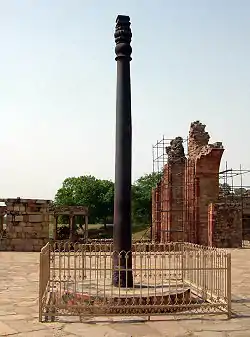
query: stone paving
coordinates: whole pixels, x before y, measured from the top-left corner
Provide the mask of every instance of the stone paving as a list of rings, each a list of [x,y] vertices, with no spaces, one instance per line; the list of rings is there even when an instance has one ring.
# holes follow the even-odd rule
[[[180,337],[250,337],[250,249],[243,249],[241,250],[231,250],[232,254],[232,277],[233,309],[235,313],[235,317],[230,320],[223,316],[194,317],[170,317],[166,316],[158,318],[152,318],[150,322],[144,319],[126,318],[125,317],[111,318],[106,317],[91,319],[83,323],[62,321],[53,323],[38,323],[38,283],[39,253],[31,253],[0,252],[0,336],[41,337],[69,337],[84,336],[97,337],[101,336],[112,337],[143,337],[141,336],[159,337],[163,336]]]

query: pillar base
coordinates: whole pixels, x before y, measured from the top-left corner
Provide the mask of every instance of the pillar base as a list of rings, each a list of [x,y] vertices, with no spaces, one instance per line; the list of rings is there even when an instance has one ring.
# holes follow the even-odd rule
[[[129,288],[133,287],[133,282],[132,261],[132,254],[131,252],[127,253],[121,253],[119,254],[114,252],[113,259],[113,273],[112,282],[113,286],[118,287],[125,288]]]
[[[112,282],[113,286],[123,288],[132,288],[133,286],[133,275],[132,270],[124,270],[120,271],[118,270],[114,270],[113,275],[113,280]]]

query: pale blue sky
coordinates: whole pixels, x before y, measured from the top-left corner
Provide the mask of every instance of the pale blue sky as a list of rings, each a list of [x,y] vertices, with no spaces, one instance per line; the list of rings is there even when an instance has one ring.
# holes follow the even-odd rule
[[[0,105],[1,121],[0,144],[1,161],[0,168],[0,197],[53,198],[56,191],[66,177],[90,174],[109,179],[114,177],[115,105],[116,65],[114,58],[114,27],[117,14],[126,14],[131,16],[133,59],[131,66],[133,130],[133,180],[152,170],[152,144],[164,134],[168,137],[187,135],[191,121],[199,119],[206,124],[212,141],[222,141],[226,150],[223,158],[229,162],[229,166],[250,168],[249,138],[250,120],[249,110],[250,68],[250,0],[131,0],[123,1],[105,0],[0,0],[0,20],[1,42],[0,65]]]

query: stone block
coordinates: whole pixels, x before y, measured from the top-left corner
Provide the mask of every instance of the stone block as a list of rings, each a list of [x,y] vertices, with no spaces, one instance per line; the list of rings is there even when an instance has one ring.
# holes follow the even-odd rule
[[[44,245],[44,239],[40,238],[38,240],[38,244],[42,246]]]
[[[13,239],[17,238],[18,234],[17,232],[13,231],[14,232],[10,233],[9,237]]]
[[[15,249],[16,251],[31,252],[33,251],[33,246],[32,242],[31,242],[27,240],[26,240],[20,245],[15,245]]]
[[[22,222],[23,220],[23,216],[21,215],[17,215],[14,217],[14,221],[17,222]]]
[[[8,211],[13,211],[14,210],[14,206],[11,204],[6,203],[6,204]]]
[[[31,240],[33,241],[33,245],[36,246],[44,246],[44,240],[40,238],[35,239]]]
[[[31,233],[35,231],[34,230],[33,227],[29,226],[25,226],[23,229],[23,231],[27,233]]]
[[[49,223],[45,222],[46,223],[42,223],[41,230],[41,231],[45,232],[49,230]]]
[[[13,210],[17,212],[21,212],[19,213],[25,212],[26,209],[24,205],[22,204],[17,204],[19,205],[15,205],[11,207],[11,209],[10,208],[9,206],[8,209],[8,210]]]
[[[6,228],[7,230],[13,228],[13,224],[12,221],[8,221],[10,222],[7,222]]]
[[[49,204],[51,201],[49,200],[37,199],[36,202],[36,204],[45,205]]]
[[[33,232],[35,236],[35,237],[39,237],[41,235],[42,231],[42,229],[40,228],[35,228],[34,227]]]
[[[241,208],[239,204],[229,203],[215,203],[209,205],[208,211],[209,227],[209,245],[220,248],[240,248],[242,245],[242,229]]]
[[[7,249],[8,243],[7,239],[0,239],[0,251],[6,251]]]
[[[27,240],[28,239],[32,239],[33,237],[33,233],[30,233],[27,232],[23,233],[25,237],[23,237]]]
[[[33,215],[29,215],[29,222],[42,222],[43,220],[43,215],[41,214],[31,214]]]
[[[35,228],[42,228],[42,221],[38,222],[35,222],[31,223],[31,226]]]
[[[49,232],[49,227],[45,227],[45,229],[44,227],[41,233],[43,236],[46,235],[48,236]]]
[[[43,246],[39,245],[33,245],[33,251],[36,252],[40,252]]]
[[[48,213],[44,213],[43,216],[43,222],[49,222],[49,214]]]
[[[24,232],[20,233],[23,234],[20,236],[24,239],[26,239],[26,233]]]
[[[23,239],[19,238],[14,238],[11,240],[11,244],[15,246],[19,246],[23,245],[24,241]]]
[[[23,238],[23,233],[19,232],[14,233],[16,234],[16,238]]]
[[[32,242],[33,246],[36,245],[38,245],[39,242],[37,238],[32,238]]]
[[[7,222],[11,222],[13,217],[11,216],[13,215],[8,214],[7,217]]]
[[[24,214],[23,217],[23,222],[28,223],[29,221],[29,215],[28,214]]]

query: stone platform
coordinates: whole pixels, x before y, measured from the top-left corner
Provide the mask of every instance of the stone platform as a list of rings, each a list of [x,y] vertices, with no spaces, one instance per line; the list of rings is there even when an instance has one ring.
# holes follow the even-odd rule
[[[79,314],[89,315],[115,314],[122,313],[127,315],[132,314],[141,314],[166,313],[186,310],[185,307],[192,302],[190,289],[182,284],[171,285],[167,284],[161,285],[153,284],[149,285],[145,284],[135,284],[133,288],[121,288],[112,286],[111,279],[100,279],[102,280],[83,281],[76,284],[72,282],[67,284],[67,290],[63,291],[54,291],[53,302],[57,308],[73,313],[79,312]]]

